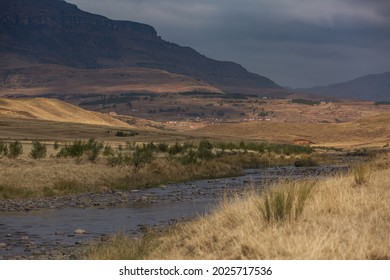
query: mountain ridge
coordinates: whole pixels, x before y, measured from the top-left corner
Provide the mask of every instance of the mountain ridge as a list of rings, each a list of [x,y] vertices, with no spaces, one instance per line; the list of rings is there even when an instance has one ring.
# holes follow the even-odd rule
[[[320,86],[309,88],[302,88],[297,90],[304,92],[315,94],[321,94],[334,97],[341,98],[353,98],[370,100],[379,101],[390,101],[390,71],[377,74],[370,74],[356,78],[346,82],[338,83],[326,86]]]
[[[80,69],[95,69],[125,67],[136,67],[162,70],[175,74],[189,76],[207,83],[226,92],[260,93],[266,90],[275,90],[284,91],[281,87],[268,78],[249,72],[241,65],[231,62],[218,61],[208,58],[189,47],[182,47],[176,44],[163,40],[152,26],[145,24],[128,21],[119,21],[82,11],[75,5],[59,0],[3,0],[0,5],[0,56],[3,61],[10,61],[3,68],[13,68],[12,58],[28,65],[33,64],[55,64]]]

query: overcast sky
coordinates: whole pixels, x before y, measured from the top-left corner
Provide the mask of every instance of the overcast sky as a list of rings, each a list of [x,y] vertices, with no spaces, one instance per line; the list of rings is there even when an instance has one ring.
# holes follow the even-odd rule
[[[280,85],[294,87],[306,87],[343,82],[363,75],[390,71],[390,0],[385,0],[65,0],[77,5],[80,9],[115,19],[136,21],[152,25],[163,39],[185,46],[190,46],[206,56],[219,60],[233,61],[239,63],[250,71],[270,78]]]

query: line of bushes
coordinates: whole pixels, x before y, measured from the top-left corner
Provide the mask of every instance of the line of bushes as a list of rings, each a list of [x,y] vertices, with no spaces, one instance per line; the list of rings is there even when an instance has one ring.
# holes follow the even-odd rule
[[[322,102],[319,101],[316,101],[304,99],[292,99],[291,102],[294,103],[306,105],[318,105]]]
[[[0,157],[4,157],[6,156],[10,158],[16,158],[22,154],[23,152],[23,148],[22,144],[18,141],[10,142],[11,143],[6,143],[2,141],[0,141]]]
[[[54,142],[54,150],[59,150],[55,157],[62,158],[73,158],[80,163],[83,157],[94,163],[102,154],[107,160],[107,165],[114,167],[117,166],[132,166],[135,171],[150,163],[157,158],[165,158],[168,160],[175,160],[184,165],[188,165],[197,164],[217,158],[251,152],[251,155],[268,154],[268,153],[280,155],[305,154],[311,154],[314,150],[310,147],[306,147],[287,144],[279,144],[263,142],[261,143],[246,143],[242,141],[239,143],[225,143],[221,142],[213,143],[207,140],[204,140],[197,143],[193,142],[186,142],[182,143],[176,142],[174,144],[160,143],[156,144],[152,142],[140,145],[128,142],[125,146],[120,145],[115,149],[101,141],[96,141],[93,137],[86,141],[80,140],[76,140],[61,147],[58,142]],[[23,153],[23,145],[18,141],[8,143],[0,142],[0,157],[7,156],[14,159]],[[46,157],[47,153],[46,145],[35,139],[32,143],[32,148],[29,156],[34,159],[38,159]],[[300,161],[295,164],[300,167]]]
[[[74,158],[78,161],[85,155],[87,155],[87,157],[90,161],[94,162],[99,156],[102,150],[105,149],[106,153],[108,153],[106,150],[110,148],[105,148],[103,141],[97,141],[93,138],[90,138],[88,141],[76,140],[71,144],[65,144],[65,146],[61,148],[58,154],[57,153],[57,157],[66,157],[64,158],[70,157]]]

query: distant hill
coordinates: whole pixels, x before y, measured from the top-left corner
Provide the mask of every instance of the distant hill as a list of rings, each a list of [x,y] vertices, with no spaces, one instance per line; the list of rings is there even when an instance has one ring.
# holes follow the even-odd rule
[[[321,87],[315,87],[311,88],[299,89],[298,90],[303,92],[320,94],[340,98],[356,99],[360,99],[378,101],[390,101],[390,71],[385,73],[368,75],[343,83],[340,83],[332,85]]]
[[[14,99],[0,98],[0,117],[4,117],[20,119],[32,119],[74,123],[99,125],[129,127],[127,123],[123,122],[112,117],[101,113],[88,111],[76,106],[69,104],[65,102],[53,99],[38,98],[28,99]]]
[[[133,69],[134,73],[117,71],[116,81],[120,84],[125,85],[127,90],[139,90],[138,78],[142,80],[148,79],[149,84],[156,82],[158,87],[160,80],[165,78],[175,87],[176,77],[160,74],[158,79],[149,78],[158,70],[181,76],[183,81],[180,87],[201,90],[250,93],[272,92],[272,90],[283,91],[283,89],[266,77],[251,73],[236,63],[217,61],[206,57],[189,47],[183,47],[163,40],[152,26],[135,22],[112,20],[102,16],[84,12],[75,5],[58,0],[1,0],[0,5],[0,58],[2,62],[0,66],[0,79],[1,93],[11,90],[27,88],[34,88],[61,87],[61,78],[53,78],[50,82],[38,77],[34,73],[44,72],[49,66],[52,76],[60,75],[65,72],[64,80],[70,77],[78,84],[84,81],[77,75],[69,75],[72,69],[82,70],[85,78],[85,71],[90,70],[96,74],[97,69],[104,69],[107,73],[115,69]],[[101,86],[103,81],[97,76],[90,78],[96,82],[93,86]],[[152,69],[156,71],[151,74],[144,69]],[[145,90],[154,91],[151,87],[145,86]],[[130,78],[125,75],[130,75],[131,83],[124,82]],[[163,91],[168,89],[163,86],[158,90]],[[31,82],[29,77],[35,77]]]

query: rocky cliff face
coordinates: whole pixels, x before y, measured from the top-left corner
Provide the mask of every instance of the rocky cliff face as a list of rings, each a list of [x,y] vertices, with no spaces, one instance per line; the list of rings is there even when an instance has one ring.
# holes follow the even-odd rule
[[[204,56],[189,47],[184,47],[162,40],[157,34],[156,30],[149,25],[127,21],[115,21],[102,16],[91,14],[80,10],[74,5],[58,0],[1,0],[0,5],[0,56],[5,64],[1,67],[13,68],[12,61],[5,58],[16,57],[20,61],[43,64],[55,64],[82,69],[90,69],[124,67],[143,67],[163,70],[173,73],[190,76],[204,81],[229,92],[260,92],[265,89],[279,89],[281,88],[269,79],[249,72],[236,63],[215,61]]]
[[[0,22],[4,25],[9,27],[13,25],[28,28],[48,28],[60,30],[86,30],[109,31],[125,31],[132,32],[136,35],[157,37],[157,33],[155,29],[149,25],[127,21],[113,21],[105,17],[91,14],[78,9],[76,5],[66,3],[65,1],[55,0],[17,0],[11,1],[5,0],[0,3]]]

